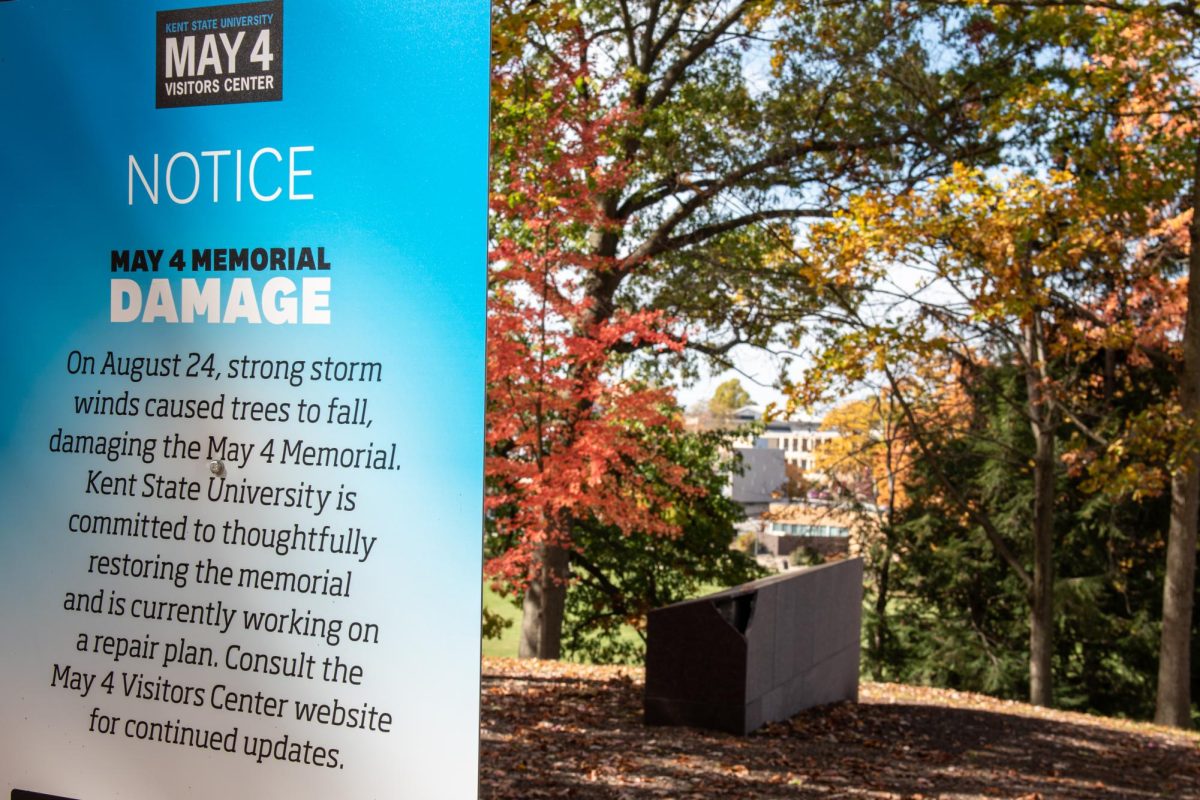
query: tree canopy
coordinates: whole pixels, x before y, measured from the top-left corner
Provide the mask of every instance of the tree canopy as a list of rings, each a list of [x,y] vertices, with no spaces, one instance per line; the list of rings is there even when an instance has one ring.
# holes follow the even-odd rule
[[[709,412],[718,416],[727,415],[751,403],[751,397],[737,378],[732,378],[717,386],[712,397],[707,404]]]
[[[658,553],[722,515],[709,483],[715,461],[688,457],[670,383],[731,366],[744,347],[775,355],[791,412],[852,401],[829,416],[844,438],[821,457],[822,467],[871,518],[871,658],[874,671],[1015,695],[1022,671],[1031,700],[1143,714],[1155,693],[1158,719],[1181,726],[1190,720],[1196,512],[1200,502],[1200,160],[1197,145],[1197,12],[1186,4],[1071,0],[822,0],[559,0],[540,4],[500,3],[494,19],[488,466],[491,573],[523,595],[525,655],[557,657],[571,580],[594,608],[616,609],[610,557],[631,543]],[[734,380],[714,396],[714,410],[745,405]],[[1094,654],[1106,636],[1118,649],[1107,660]]]
[[[824,301],[825,286],[787,259],[784,247],[806,221],[830,217],[852,193],[868,189],[896,191],[947,170],[956,158],[981,156],[995,147],[979,130],[978,109],[1006,55],[997,52],[987,68],[969,48],[947,63],[945,47],[926,36],[927,18],[886,2],[820,3],[798,7],[763,0],[574,2],[497,6],[493,87],[491,432],[489,509],[518,509],[496,520],[512,544],[489,568],[524,590],[527,654],[555,656],[569,570],[572,521],[598,508],[622,530],[674,531],[654,485],[622,479],[642,455],[631,431],[668,425],[660,386],[672,375],[692,376],[699,358],[726,365],[737,346],[785,347]],[[954,15],[946,15],[948,36],[967,37]],[[664,468],[660,474],[680,486],[686,476]],[[592,434],[626,443],[599,446]]]

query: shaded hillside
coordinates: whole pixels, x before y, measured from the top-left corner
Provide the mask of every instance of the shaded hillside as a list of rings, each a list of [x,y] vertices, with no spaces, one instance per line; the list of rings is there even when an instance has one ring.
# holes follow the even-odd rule
[[[490,800],[549,797],[592,798],[870,798],[874,800],[975,800],[985,798],[1036,800],[1131,800],[1142,798],[1200,799],[1200,737],[1142,724],[1053,711],[957,692],[887,684],[863,684],[860,703],[815,709],[744,738],[681,728],[649,728],[641,725],[641,669],[487,659],[483,663],[481,797]]]

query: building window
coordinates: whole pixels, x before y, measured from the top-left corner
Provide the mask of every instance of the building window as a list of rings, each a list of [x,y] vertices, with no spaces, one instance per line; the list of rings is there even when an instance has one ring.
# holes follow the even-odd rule
[[[842,538],[850,536],[847,528],[831,525],[819,525],[772,522],[771,531],[777,535],[788,535],[815,538]]]

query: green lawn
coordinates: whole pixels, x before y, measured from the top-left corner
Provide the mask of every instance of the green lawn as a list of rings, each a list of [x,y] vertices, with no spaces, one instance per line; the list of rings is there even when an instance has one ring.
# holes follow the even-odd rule
[[[484,608],[513,621],[513,625],[505,629],[500,639],[482,639],[482,652],[485,657],[496,657],[513,658],[517,656],[519,639],[520,611],[511,601],[499,595],[492,590],[489,582],[485,581],[483,588],[483,596]]]
[[[520,618],[522,613],[511,601],[494,592],[490,586],[490,582],[484,582],[483,595],[484,608],[505,618],[513,620],[513,625],[505,629],[500,639],[482,639],[482,654],[486,657],[515,658],[518,652]],[[718,591],[725,587],[714,585],[705,585],[697,592],[696,596],[701,596]],[[624,625],[620,637],[632,640],[639,638],[633,628]]]

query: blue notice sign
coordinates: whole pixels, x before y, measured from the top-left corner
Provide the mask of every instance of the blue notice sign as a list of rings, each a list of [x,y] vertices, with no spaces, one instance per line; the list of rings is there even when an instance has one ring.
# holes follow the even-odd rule
[[[0,430],[0,789],[4,796],[150,800],[165,798],[469,798],[477,795],[489,6],[480,0],[362,5],[295,0],[214,4],[14,1],[0,5],[0,242],[9,279],[0,297],[3,408]]]

